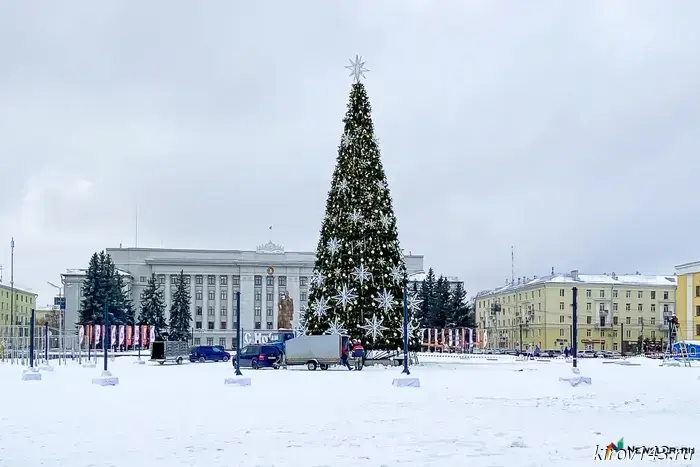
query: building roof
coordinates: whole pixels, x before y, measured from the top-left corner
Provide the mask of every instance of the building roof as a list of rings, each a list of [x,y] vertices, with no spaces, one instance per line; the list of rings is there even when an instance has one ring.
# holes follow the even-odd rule
[[[38,294],[34,292],[33,292],[31,288],[19,286],[15,283],[14,288],[15,292],[22,293],[31,295],[38,296]],[[13,288],[9,283],[0,282],[0,288],[5,289],[9,291]]]
[[[88,269],[82,268],[79,269],[67,269],[65,273],[61,274],[64,276],[85,276]],[[131,274],[127,271],[120,269],[116,268],[116,270],[120,275],[128,277],[131,277]]]
[[[535,287],[547,284],[567,284],[574,285],[579,284],[584,285],[589,284],[593,285],[622,286],[656,286],[660,287],[669,286],[676,286],[676,277],[672,275],[627,274],[617,275],[615,273],[607,274],[579,274],[576,270],[569,273],[557,273],[542,277],[527,278],[514,284],[510,283],[498,288],[491,290],[487,290],[477,293],[477,297],[481,296],[508,293],[523,289]]]

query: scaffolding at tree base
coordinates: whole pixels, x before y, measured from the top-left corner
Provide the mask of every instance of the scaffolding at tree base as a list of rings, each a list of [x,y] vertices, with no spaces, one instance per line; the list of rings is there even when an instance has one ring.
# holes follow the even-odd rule
[[[679,330],[679,322],[677,316],[673,315],[669,320],[669,339],[662,360],[661,366],[679,366],[692,367],[691,362],[689,357],[687,344],[685,340],[676,341]],[[678,344],[677,352],[674,345]]]

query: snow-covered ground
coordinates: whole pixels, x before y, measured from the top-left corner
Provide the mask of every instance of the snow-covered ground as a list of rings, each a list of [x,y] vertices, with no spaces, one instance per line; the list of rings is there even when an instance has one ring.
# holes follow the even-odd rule
[[[414,367],[412,374],[421,378],[422,388],[392,388],[392,379],[400,375],[400,369],[367,368],[363,372],[287,370],[243,371],[252,378],[252,387],[229,387],[222,382],[234,372],[230,363],[185,364],[181,366],[133,365],[133,358],[125,357],[109,363],[114,374],[120,378],[119,387],[92,386],[91,378],[100,374],[100,368],[87,369],[72,363],[44,374],[42,381],[22,382],[21,367],[0,362],[0,466],[122,467],[313,466],[509,466],[592,465],[597,445],[603,446],[624,437],[626,445],[700,446],[699,368],[662,368],[657,361],[639,359],[643,366],[623,367],[593,359],[580,361],[581,374],[594,378],[592,387],[572,387],[557,380],[570,374],[566,362],[515,362],[510,357],[490,364],[454,363],[447,359]],[[672,465],[694,465],[700,462],[694,459]]]

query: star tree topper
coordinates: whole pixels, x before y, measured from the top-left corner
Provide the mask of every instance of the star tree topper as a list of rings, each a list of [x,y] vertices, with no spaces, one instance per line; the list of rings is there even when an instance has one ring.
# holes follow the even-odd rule
[[[348,75],[354,78],[355,83],[359,83],[361,78],[366,79],[365,72],[371,71],[367,69],[364,66],[366,62],[362,61],[362,57],[356,54],[355,60],[350,59],[350,65],[344,67],[352,72]]]

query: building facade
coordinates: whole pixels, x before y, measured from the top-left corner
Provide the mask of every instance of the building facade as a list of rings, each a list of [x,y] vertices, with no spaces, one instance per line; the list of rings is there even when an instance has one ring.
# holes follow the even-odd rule
[[[523,278],[496,289],[478,293],[475,299],[477,324],[479,328],[487,331],[487,342],[489,347],[517,349],[532,344],[544,350],[571,346],[573,287],[577,287],[578,349],[624,351],[631,346],[636,347],[639,337],[653,341],[668,341],[668,319],[675,314],[676,294],[676,276],[634,274],[630,275],[602,274],[596,275],[580,274],[575,270],[567,274],[554,274],[544,277]]]
[[[684,264],[676,266],[677,281],[678,285],[676,300],[676,312],[679,322],[679,328],[678,338],[688,340],[700,340],[700,261]]]
[[[36,307],[37,294],[33,293],[29,289],[14,287],[14,301],[11,297],[13,288],[9,285],[4,283],[0,283],[0,325],[3,329],[2,334],[9,334],[9,327],[12,323],[16,326],[28,326],[30,322],[31,310]],[[11,313],[11,305],[14,309],[14,313]]]
[[[222,345],[229,348],[236,331],[236,293],[240,291],[241,328],[247,331],[262,332],[276,330],[280,299],[288,294],[293,302],[294,323],[296,324],[301,310],[307,306],[310,286],[310,280],[315,260],[315,252],[286,252],[282,246],[269,242],[259,246],[254,251],[232,250],[205,250],[126,248],[107,249],[120,273],[124,275],[124,281],[138,314],[141,295],[151,275],[155,274],[164,292],[167,320],[178,274],[183,270],[190,290],[192,322],[195,344]],[[74,329],[73,324],[77,323],[82,293],[82,285],[85,274],[84,270],[68,270],[63,276],[66,304],[66,329]],[[409,275],[423,270],[423,255],[410,255],[405,257],[406,265]]]

